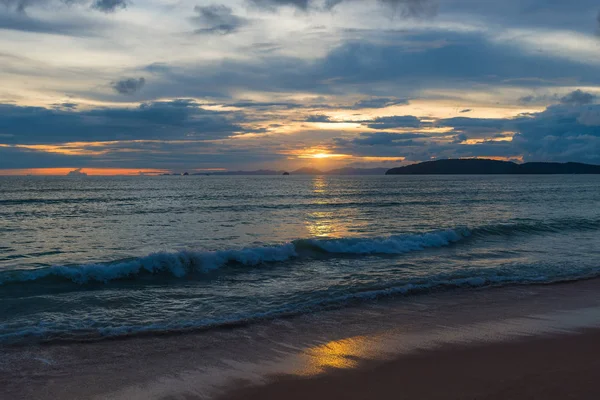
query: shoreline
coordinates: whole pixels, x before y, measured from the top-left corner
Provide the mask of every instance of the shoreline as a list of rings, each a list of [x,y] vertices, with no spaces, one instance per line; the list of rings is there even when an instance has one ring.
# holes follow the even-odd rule
[[[463,388],[472,383],[468,378],[481,369],[469,367],[501,362],[505,365],[520,364],[521,355],[527,353],[533,371],[543,375],[544,369],[554,365],[549,361],[540,362],[557,347],[572,350],[558,354],[573,371],[592,363],[587,357],[599,353],[600,346],[592,346],[594,341],[600,342],[600,278],[559,284],[494,288],[439,293],[382,300],[355,307],[319,312],[286,319],[267,321],[237,328],[176,335],[139,337],[83,343],[72,342],[13,347],[0,346],[0,398],[23,399],[160,399],[171,398],[204,399],[280,398],[281,393],[302,393],[304,397],[362,398],[358,389],[343,393],[340,389],[361,381],[370,391],[387,389],[378,395],[397,398],[396,394],[407,391],[398,386],[398,376],[410,376],[416,398],[450,398],[416,392],[423,387],[441,385],[446,377],[464,371],[451,381]],[[505,374],[499,370],[497,376],[491,373],[477,378],[487,385]],[[427,372],[444,359],[446,369]],[[494,399],[491,392],[469,397]],[[576,344],[580,339],[592,345],[581,347]],[[417,365],[421,365],[421,377],[409,371],[417,371]],[[463,362],[467,354],[472,361],[468,365]],[[546,373],[552,383],[556,378],[550,372]],[[441,392],[451,393],[452,387]]]
[[[330,370],[321,375],[310,377],[278,376],[265,385],[248,387],[241,386],[220,397],[219,400],[288,399],[345,399],[349,400],[384,399],[484,399],[492,400],[509,399],[595,399],[600,397],[600,386],[596,383],[600,365],[600,329],[589,329],[579,332],[536,336],[488,344],[447,345],[441,348],[402,355],[391,361],[377,362],[366,362],[351,370]]]

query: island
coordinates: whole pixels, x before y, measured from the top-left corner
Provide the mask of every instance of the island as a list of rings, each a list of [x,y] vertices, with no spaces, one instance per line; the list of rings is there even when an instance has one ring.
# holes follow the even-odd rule
[[[442,160],[429,161],[390,169],[384,174],[389,175],[415,175],[438,174],[455,174],[459,175],[472,174],[600,174],[600,165],[596,165],[571,162],[565,163],[543,162],[531,162],[520,164],[514,162],[485,159],[446,159]]]

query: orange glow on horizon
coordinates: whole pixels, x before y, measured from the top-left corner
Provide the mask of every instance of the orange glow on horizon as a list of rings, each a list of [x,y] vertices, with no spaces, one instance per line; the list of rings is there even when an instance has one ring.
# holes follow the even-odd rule
[[[321,153],[315,153],[317,154],[300,155],[299,158],[313,158],[317,159],[334,158],[340,158],[351,157],[351,155],[341,154]]]
[[[81,171],[89,176],[113,176],[122,175],[133,176],[142,174],[153,175],[157,175],[169,172],[168,170],[162,170],[142,168],[143,169],[125,168],[82,168]],[[79,169],[77,168],[31,168],[27,169],[0,169],[0,176],[24,176],[28,175],[41,176],[66,176],[69,172]]]

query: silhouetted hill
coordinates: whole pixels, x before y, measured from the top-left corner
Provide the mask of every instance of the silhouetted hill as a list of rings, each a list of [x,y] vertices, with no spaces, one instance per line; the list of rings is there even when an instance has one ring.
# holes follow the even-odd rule
[[[447,159],[443,160],[430,161],[397,168],[393,168],[387,171],[385,175],[406,174],[600,174],[600,166],[580,163],[561,163],[535,162],[520,164],[512,162],[483,159]]]

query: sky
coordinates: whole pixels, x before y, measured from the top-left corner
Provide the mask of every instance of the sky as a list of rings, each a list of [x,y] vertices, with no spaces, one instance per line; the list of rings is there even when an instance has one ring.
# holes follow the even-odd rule
[[[0,174],[63,174],[76,169],[93,174],[122,174],[234,170],[359,167],[392,167],[436,159],[476,157],[518,161],[572,161],[600,164],[600,3],[594,0],[277,0],[0,0]]]

